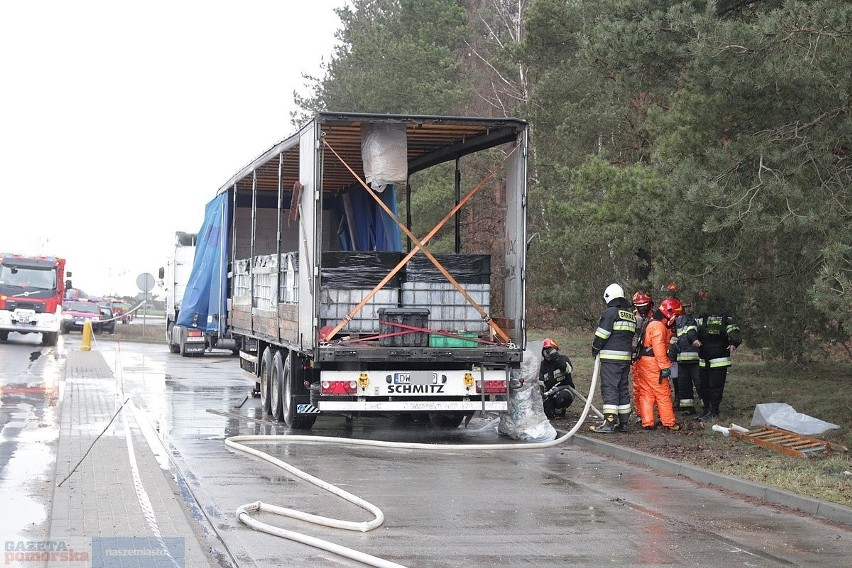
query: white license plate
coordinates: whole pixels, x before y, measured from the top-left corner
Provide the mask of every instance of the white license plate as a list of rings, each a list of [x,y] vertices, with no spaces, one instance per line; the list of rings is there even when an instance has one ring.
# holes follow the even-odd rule
[[[435,384],[437,381],[437,373],[429,371],[413,371],[409,373],[394,373],[394,384],[402,384],[425,385]]]

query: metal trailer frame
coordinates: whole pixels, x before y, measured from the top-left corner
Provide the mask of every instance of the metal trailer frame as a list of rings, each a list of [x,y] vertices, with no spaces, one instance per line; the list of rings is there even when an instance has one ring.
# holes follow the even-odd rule
[[[380,369],[391,361],[404,361],[407,366],[418,369],[436,367],[481,369],[483,385],[486,370],[502,369],[507,385],[512,370],[519,368],[526,341],[525,301],[527,172],[526,167],[528,132],[527,122],[512,118],[481,118],[343,113],[319,113],[295,133],[267,150],[232,176],[216,194],[229,193],[232,209],[229,281],[228,322],[231,333],[240,341],[241,367],[255,380],[263,400],[266,388],[264,370],[274,365],[263,356],[266,347],[288,351],[284,372],[316,384],[321,369],[359,368]],[[361,179],[360,128],[365,123],[403,124],[408,134],[408,175],[445,162],[456,162],[455,200],[458,205],[460,194],[458,166],[462,157],[507,144],[512,149],[505,160],[505,257],[500,268],[504,287],[502,324],[510,323],[508,341],[473,348],[387,347],[321,341],[319,318],[325,196],[354,184],[352,167]],[[280,267],[255,267],[259,254],[274,254],[274,264],[281,263],[284,233],[290,235],[289,249],[296,247],[299,253],[298,283],[300,299],[297,304],[283,304],[277,291],[273,309],[259,301],[257,292],[268,272]],[[336,411],[402,411],[406,405],[389,400],[370,408],[360,399],[347,407],[328,405]],[[437,405],[448,410],[505,409],[507,396],[498,405],[488,405],[483,395],[475,408],[471,403]],[[260,216],[269,224],[270,209],[276,210],[274,246],[270,246],[268,234],[259,235]],[[235,291],[239,277],[251,290],[250,306],[239,304]],[[313,405],[314,399],[307,390],[287,395],[298,399],[300,410]],[[242,251],[248,252],[249,263],[236,266]],[[460,245],[458,217],[456,213],[456,252]],[[238,229],[250,222],[249,239]],[[284,217],[288,196],[290,200],[290,218]],[[237,214],[244,214],[250,209],[249,220]],[[291,242],[295,224],[296,242]],[[411,225],[410,213],[406,225]]]

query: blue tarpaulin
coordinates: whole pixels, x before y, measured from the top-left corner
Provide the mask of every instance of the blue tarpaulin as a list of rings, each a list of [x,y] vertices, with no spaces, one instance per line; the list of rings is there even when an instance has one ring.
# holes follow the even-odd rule
[[[348,215],[343,203],[345,196],[339,196],[333,208],[341,221],[339,224],[338,239],[340,250],[351,251],[383,251],[398,252],[402,250],[400,230],[395,221],[362,189],[358,188],[347,193],[351,207]],[[393,213],[398,216],[395,185],[388,185],[385,190],[377,194]],[[355,238],[354,247],[351,237]]]
[[[224,331],[226,307],[229,222],[230,209],[228,196],[231,192],[223,192],[205,206],[205,217],[198,234],[192,270],[185,291],[176,325],[198,328],[209,332]]]

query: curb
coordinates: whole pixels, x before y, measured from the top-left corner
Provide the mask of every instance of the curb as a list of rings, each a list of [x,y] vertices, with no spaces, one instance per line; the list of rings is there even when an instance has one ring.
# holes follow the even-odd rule
[[[776,488],[714,472],[698,467],[678,462],[582,435],[575,435],[568,442],[581,448],[606,454],[614,458],[648,467],[675,476],[683,476],[697,482],[710,485],[802,512],[817,517],[852,527],[852,508],[803,496]]]

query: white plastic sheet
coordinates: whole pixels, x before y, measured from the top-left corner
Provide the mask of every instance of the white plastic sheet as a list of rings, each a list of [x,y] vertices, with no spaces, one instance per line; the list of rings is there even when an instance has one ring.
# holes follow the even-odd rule
[[[538,377],[541,360],[541,341],[528,343],[521,365],[521,374],[524,380],[524,385],[511,394],[509,402],[509,412],[501,416],[497,429],[498,434],[507,436],[513,439],[528,442],[544,442],[553,440],[557,437],[557,432],[545,415],[543,407]]]
[[[371,124],[363,126],[362,135],[362,157],[365,176],[365,180],[375,191],[382,192],[387,185],[394,184],[405,185],[408,175],[407,136],[404,124]]]
[[[751,426],[769,425],[803,435],[816,435],[831,429],[839,429],[839,426],[795,411],[793,407],[785,403],[763,403],[756,405]]]

